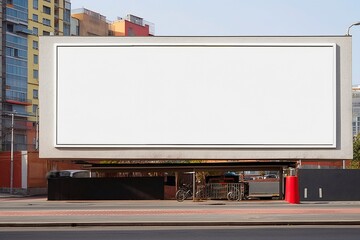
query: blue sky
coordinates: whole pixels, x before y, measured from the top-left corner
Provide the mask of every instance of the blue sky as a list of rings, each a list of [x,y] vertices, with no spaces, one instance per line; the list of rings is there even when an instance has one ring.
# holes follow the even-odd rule
[[[295,35],[345,35],[348,26],[355,22],[360,21],[360,0],[100,0],[71,0],[73,9],[83,7],[106,16],[108,20],[114,20],[118,17],[123,17],[127,14],[133,14],[155,24],[155,35],[162,36],[216,36],[220,35],[227,36],[240,36]],[[360,84],[360,26],[351,28],[351,33],[353,37],[353,84]]]

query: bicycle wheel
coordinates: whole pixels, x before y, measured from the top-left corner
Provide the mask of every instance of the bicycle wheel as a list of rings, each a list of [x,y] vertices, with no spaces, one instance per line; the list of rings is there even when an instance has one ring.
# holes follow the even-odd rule
[[[175,196],[177,201],[180,202],[184,201],[186,199],[186,195],[187,195],[186,191],[185,191],[181,189],[176,192],[176,196]]]
[[[199,190],[197,191],[195,197],[196,195],[196,199],[200,199],[200,200],[205,198],[205,194],[203,190]]]
[[[232,201],[239,200],[240,196],[240,193],[238,189],[233,189],[233,190],[228,192],[227,197],[228,200]]]

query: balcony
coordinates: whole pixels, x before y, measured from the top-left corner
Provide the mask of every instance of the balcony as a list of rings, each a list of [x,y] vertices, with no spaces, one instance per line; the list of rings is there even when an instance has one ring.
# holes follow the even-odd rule
[[[20,25],[16,25],[15,28],[15,32],[19,33],[23,33],[28,35],[32,34],[32,31],[25,26]]]
[[[16,115],[17,118],[14,121],[14,130],[17,131],[23,131],[28,130],[35,129],[34,124],[35,123],[25,120],[23,120]],[[3,128],[8,130],[11,129],[11,119],[9,118],[5,118],[3,124]]]
[[[18,143],[14,143],[14,151],[36,151],[35,144]],[[6,141],[2,143],[2,151],[10,151],[11,149],[11,143],[10,141]]]
[[[22,98],[10,97],[6,97],[5,100],[6,103],[19,105],[28,106],[32,105],[32,101],[29,99]]]

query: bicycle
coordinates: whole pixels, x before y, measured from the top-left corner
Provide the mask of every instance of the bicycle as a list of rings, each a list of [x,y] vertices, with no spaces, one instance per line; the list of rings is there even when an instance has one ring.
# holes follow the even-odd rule
[[[178,202],[181,202],[187,199],[192,197],[193,195],[192,186],[190,185],[183,185],[176,193],[175,197]],[[196,192],[195,196],[199,199],[203,199],[205,197],[205,193],[203,188],[199,188]]]
[[[233,201],[237,200],[238,201],[243,199],[244,198],[243,194],[243,190],[238,188],[239,187],[232,186],[230,190],[228,190],[227,197],[228,200]]]
[[[193,195],[192,190],[192,188],[188,185],[183,185],[176,193],[175,197],[178,202],[181,202],[188,198],[189,198]]]
[[[235,200],[239,201],[248,198],[245,195],[245,187],[244,183],[240,183],[240,188],[237,186],[231,186],[229,190],[228,191],[227,195],[227,199],[231,201],[235,201]]]

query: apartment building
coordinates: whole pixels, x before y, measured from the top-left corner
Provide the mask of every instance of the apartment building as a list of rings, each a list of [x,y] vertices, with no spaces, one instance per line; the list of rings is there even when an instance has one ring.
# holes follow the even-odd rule
[[[1,121],[0,125],[2,142],[1,149],[8,152],[13,144],[13,151],[28,150],[35,150],[37,146],[36,132],[38,101],[39,71],[38,64],[39,54],[38,50],[39,42],[39,36],[44,35],[70,35],[70,21],[71,5],[69,0],[7,0],[2,2],[1,8],[2,32],[2,47],[1,58],[3,69],[1,76]],[[13,139],[12,141],[10,131],[14,130]]]
[[[154,36],[154,24],[146,21],[142,18],[129,14],[124,18],[119,17],[114,21],[110,21],[104,16],[98,13],[85,8],[81,8],[72,10],[72,18],[71,35],[78,36]]]
[[[14,122],[14,142],[16,141],[15,150],[21,150],[26,148],[27,108],[31,103],[27,96],[28,52],[28,35],[32,33],[28,28],[28,1],[12,0],[2,1],[2,42],[3,49],[1,59],[3,68],[1,81],[2,91],[2,101],[1,124],[2,134],[1,138],[2,142],[1,146],[3,150],[10,150],[11,144],[11,127]],[[17,113],[13,122],[11,115]]]
[[[78,20],[78,28],[79,30],[78,35],[83,36],[107,36],[108,34],[108,24],[106,20],[106,17],[98,13],[84,8],[79,8],[81,9],[76,9],[72,10],[72,12],[71,16],[76,19]]]
[[[31,128],[27,135],[27,142],[28,150],[38,149],[37,126],[38,122],[39,90],[39,70],[38,66],[39,52],[38,48],[39,42],[39,36],[54,35],[70,35],[71,4],[69,0],[33,0],[29,2],[28,15],[28,27],[32,33],[28,37],[28,87],[27,95],[32,104],[27,107],[28,116],[29,114],[28,120],[31,124]]]
[[[143,18],[138,17],[134,15],[129,14],[124,18],[118,18],[118,19],[114,21],[109,23],[109,35],[114,36],[154,36],[154,24],[144,20]]]
[[[38,158],[38,139],[37,128],[38,124],[39,90],[39,36],[46,35],[107,36],[111,34],[117,36],[135,35],[140,36],[152,36],[148,33],[153,27],[146,27],[145,21],[141,22],[133,17],[120,20],[130,22],[125,25],[130,26],[135,34],[128,31],[121,34],[110,32],[110,22],[101,14],[85,9],[76,10],[71,17],[71,0],[2,0],[0,4],[0,38],[2,43],[0,47],[0,56],[2,64],[0,64],[0,97],[1,101],[0,108],[0,137],[1,141],[0,154],[0,191],[30,194],[44,193],[47,189],[46,174],[49,170],[60,169],[76,169],[76,165],[68,161],[52,161]]]

